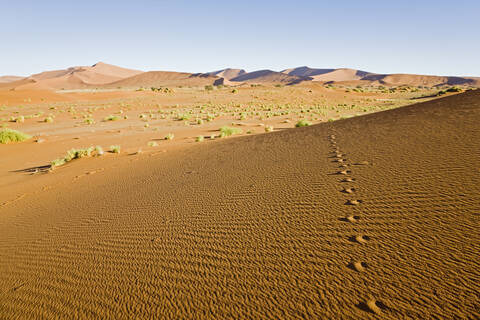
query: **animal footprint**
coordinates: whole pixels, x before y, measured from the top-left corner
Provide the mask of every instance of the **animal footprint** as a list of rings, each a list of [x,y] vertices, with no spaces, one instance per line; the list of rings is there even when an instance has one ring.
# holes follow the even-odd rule
[[[353,236],[348,239],[352,242],[356,242],[360,244],[364,244],[368,242],[371,239],[367,236],[357,235],[358,236]]]
[[[367,161],[363,161],[355,163],[355,165],[367,165],[370,163]]]
[[[338,171],[337,174],[340,175],[346,175],[352,172],[349,170],[341,170],[343,171]]]
[[[356,223],[359,219],[360,221],[360,216],[359,216],[350,215],[345,218],[339,218],[340,221],[348,222],[352,223]]]
[[[342,182],[353,182],[356,180],[353,178],[345,178],[340,181]]]
[[[349,205],[358,205],[364,201],[361,200],[346,200],[348,201],[344,204]]]
[[[365,302],[362,302],[357,305],[358,308],[364,311],[372,313],[377,314],[377,315],[382,313],[382,310],[385,310],[389,308],[379,300],[378,302],[375,298],[371,298]]]
[[[351,193],[352,193],[357,189],[353,188],[343,188],[345,189],[341,190],[341,192],[350,194]]]
[[[367,263],[358,261],[354,262],[351,262],[347,267],[358,272],[363,272],[368,267]]]
[[[361,219],[360,218],[359,216],[354,216],[350,215],[346,218],[347,220],[348,221],[352,223],[356,222]]]

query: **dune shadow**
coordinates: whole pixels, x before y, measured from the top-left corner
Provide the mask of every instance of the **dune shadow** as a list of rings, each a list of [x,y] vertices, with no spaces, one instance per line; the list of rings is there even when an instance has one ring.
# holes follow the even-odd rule
[[[47,173],[51,169],[52,165],[48,164],[50,165],[46,165],[33,167],[22,169],[14,170],[9,172],[22,173],[29,173],[33,174],[38,173]]]
[[[358,309],[359,309],[366,312],[374,314],[374,312],[370,309],[366,303],[362,302],[359,303],[355,305]]]

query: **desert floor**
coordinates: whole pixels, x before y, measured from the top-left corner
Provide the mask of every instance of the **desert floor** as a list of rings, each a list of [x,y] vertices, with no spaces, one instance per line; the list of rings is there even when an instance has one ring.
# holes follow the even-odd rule
[[[147,91],[76,91],[72,92],[0,91],[0,123],[35,136],[26,142],[0,145],[0,318],[167,318],[307,318],[356,319],[479,318],[480,186],[480,90],[438,98],[421,98],[435,92],[356,92],[310,84],[287,87],[244,87],[234,92],[228,87],[207,92],[203,89],[177,88],[171,94]],[[120,154],[106,152],[104,156],[78,159],[50,171],[50,162],[65,155],[68,149],[98,145],[107,151],[110,145],[120,145]],[[225,125],[243,130],[241,134],[221,139],[219,128]],[[314,123],[310,127],[294,128],[300,118]],[[163,140],[168,133],[174,133],[174,140]],[[204,142],[196,142],[197,136],[204,136]]]

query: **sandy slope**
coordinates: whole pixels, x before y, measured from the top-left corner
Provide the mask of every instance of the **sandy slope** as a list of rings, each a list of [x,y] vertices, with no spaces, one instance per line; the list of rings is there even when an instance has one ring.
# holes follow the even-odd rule
[[[348,81],[359,80],[368,75],[371,75],[371,73],[359,70],[345,68],[333,69],[314,69],[307,67],[299,67],[297,68],[287,69],[281,72],[286,74],[305,77],[311,77],[313,81]]]
[[[113,88],[120,87],[148,87],[153,86],[157,87],[164,86],[196,86],[211,85],[221,78],[212,75],[204,74],[196,74],[180,72],[158,71],[150,71],[138,75],[114,82],[105,86]]]
[[[17,81],[22,79],[25,77],[17,76],[11,76],[7,75],[5,76],[0,76],[0,83],[7,83]]]
[[[436,76],[423,75],[409,74],[386,74],[382,75],[376,74],[371,74],[362,78],[361,80],[367,80],[372,82],[372,84],[379,84],[393,86],[403,85],[418,86],[428,86],[453,85],[463,85],[480,86],[480,82],[478,79],[469,77],[458,77]]]
[[[84,89],[106,84],[137,75],[142,73],[142,71],[128,69],[100,62],[91,66],[83,66],[75,67],[59,70],[47,71],[40,73],[31,75],[30,77],[7,83],[0,87],[7,88],[13,88],[21,90],[47,90],[70,89]]]
[[[267,70],[260,70],[243,74],[231,79],[231,81],[236,82],[261,83],[283,83],[290,84],[299,83],[303,81],[311,80],[311,78],[292,75],[288,75],[284,73]]]
[[[480,278],[478,267],[480,242],[478,213],[480,209],[480,180],[478,175],[480,128],[480,95],[477,91],[398,109],[330,123],[254,136],[212,141],[190,147],[144,157],[107,157],[95,160],[102,169],[94,174],[80,173],[74,180],[61,179],[63,171],[80,169],[88,160],[67,166],[57,173],[36,177],[52,179],[52,186],[0,208],[0,314],[2,318],[69,317],[92,318],[107,317],[119,319],[160,317],[177,318],[332,318],[337,319],[480,318],[478,298]]]
[[[227,68],[225,69],[224,69],[207,73],[207,74],[215,76],[221,77],[227,80],[231,80],[231,79],[246,73],[246,71],[242,69],[237,69]]]

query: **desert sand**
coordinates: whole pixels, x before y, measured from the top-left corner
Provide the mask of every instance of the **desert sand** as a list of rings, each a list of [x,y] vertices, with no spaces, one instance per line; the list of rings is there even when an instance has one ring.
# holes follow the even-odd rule
[[[61,318],[169,318],[176,319],[195,318],[241,319],[248,318],[371,319],[474,319],[480,317],[479,291],[480,209],[479,145],[480,137],[480,90],[437,97],[438,89],[392,90],[353,90],[307,81],[294,86],[244,86],[209,89],[191,86],[209,85],[216,75],[146,72],[119,80],[127,86],[144,86],[154,79],[159,86],[168,80],[173,87],[187,78],[187,87],[174,87],[168,92],[121,90],[61,90],[10,86],[0,90],[0,118],[6,126],[34,136],[25,142],[0,145],[0,319]],[[70,149],[101,145],[106,151],[103,156],[76,159],[50,171],[50,163]],[[225,125],[243,130],[240,135],[219,139],[219,128]],[[121,154],[107,152],[109,145],[121,145]],[[312,126],[294,128],[298,120],[309,120]],[[163,140],[168,133],[174,133],[174,140]],[[278,77],[277,73],[265,72],[266,77]],[[282,73],[281,79],[299,76]],[[195,143],[198,135],[206,139]],[[21,116],[23,121],[8,121]]]

